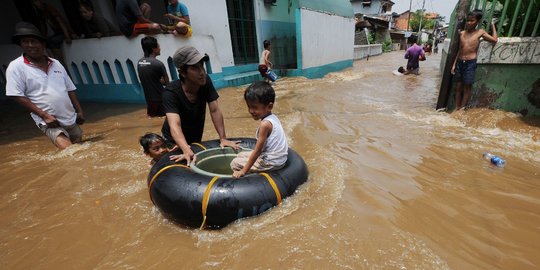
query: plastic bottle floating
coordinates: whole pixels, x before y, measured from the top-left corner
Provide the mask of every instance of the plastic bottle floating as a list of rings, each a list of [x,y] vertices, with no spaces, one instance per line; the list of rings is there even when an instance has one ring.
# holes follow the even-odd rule
[[[506,161],[502,158],[498,156],[488,152],[484,152],[483,154],[483,158],[486,160],[490,161],[491,163],[492,164],[498,167],[503,167],[506,165]]]

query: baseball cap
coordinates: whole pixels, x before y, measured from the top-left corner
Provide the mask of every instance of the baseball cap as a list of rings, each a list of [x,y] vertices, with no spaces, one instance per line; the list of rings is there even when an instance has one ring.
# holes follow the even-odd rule
[[[176,67],[180,68],[185,65],[194,65],[200,62],[201,60],[208,61],[209,59],[208,55],[204,54],[204,55],[199,52],[198,50],[191,46],[185,46],[180,48],[174,53],[173,57],[173,61]]]
[[[12,37],[12,41],[17,44],[19,44],[22,37],[29,36],[37,38],[42,41],[45,41],[45,38],[37,28],[37,27],[30,23],[26,22],[20,22],[16,24],[15,29],[15,33]]]

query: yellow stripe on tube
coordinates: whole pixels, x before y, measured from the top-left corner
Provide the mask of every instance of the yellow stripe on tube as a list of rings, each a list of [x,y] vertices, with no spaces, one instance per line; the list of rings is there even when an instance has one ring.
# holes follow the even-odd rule
[[[200,229],[203,229],[205,225],[206,221],[206,217],[208,202],[209,202],[210,192],[212,187],[219,177],[218,176],[214,176],[207,186],[205,191],[204,194],[202,204],[202,213],[203,219]]]
[[[192,143],[192,145],[196,145],[200,147],[204,150],[207,150],[207,148],[201,144],[199,143]]]
[[[272,188],[273,188],[277,198],[277,202],[278,206],[280,204],[282,199],[281,196],[280,192],[275,182],[271,177],[271,176],[266,173],[259,173],[262,175],[267,179]]]
[[[189,167],[185,165],[180,164],[176,164],[174,165],[170,165],[163,168],[156,173],[152,178],[149,184],[148,183],[148,188],[151,200],[153,203],[153,199],[151,193],[151,189],[154,182],[159,175],[166,170],[167,170],[174,167],[181,167],[190,169],[189,168]]]

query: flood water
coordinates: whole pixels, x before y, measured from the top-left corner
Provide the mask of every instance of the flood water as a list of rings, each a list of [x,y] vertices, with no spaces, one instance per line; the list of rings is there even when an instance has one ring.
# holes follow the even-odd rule
[[[354,67],[328,75],[323,79],[283,78],[275,85],[277,98],[274,110],[283,123],[290,145],[305,159],[310,171],[309,180],[279,206],[260,216],[239,221],[221,230],[212,231],[183,228],[165,219],[150,201],[146,181],[150,166],[138,143],[138,137],[147,132],[159,132],[163,119],[146,119],[144,105],[108,104],[83,104],[87,118],[84,126],[85,142],[63,151],[56,150],[34,125],[30,117],[17,106],[3,105],[0,126],[0,268],[5,269],[539,269],[540,262],[540,118],[522,118],[513,113],[483,109],[473,109],[452,114],[435,111],[439,81],[439,56],[433,55],[421,64],[421,76],[393,76],[392,70],[405,63],[401,51],[354,62]],[[242,98],[243,87],[220,89],[220,106],[224,114],[228,137],[253,137],[258,123],[250,118]],[[505,157],[508,165],[501,169],[490,166],[481,156],[485,150]],[[216,133],[208,117],[204,139],[216,139]]]

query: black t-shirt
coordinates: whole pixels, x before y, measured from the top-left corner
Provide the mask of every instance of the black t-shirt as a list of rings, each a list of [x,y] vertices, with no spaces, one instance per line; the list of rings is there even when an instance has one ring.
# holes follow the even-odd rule
[[[200,142],[202,138],[205,120],[207,103],[217,100],[219,96],[208,74],[206,77],[207,83],[199,89],[197,100],[193,103],[188,100],[182,89],[182,84],[180,80],[173,81],[167,85],[162,95],[162,100],[163,108],[165,113],[177,113],[180,117],[182,131],[188,144],[195,142]],[[166,118],[162,127],[162,133],[167,141],[174,143],[174,140],[171,135],[170,127]]]
[[[126,37],[130,37],[133,32],[133,28],[138,19],[142,14],[136,0],[116,0],[116,13],[118,25],[121,31]]]
[[[161,77],[168,77],[164,64],[160,61],[155,58],[146,57],[139,60],[137,64],[137,70],[139,74],[139,78],[144,91],[146,101],[154,101],[161,102],[162,98],[163,87],[160,81]]]

